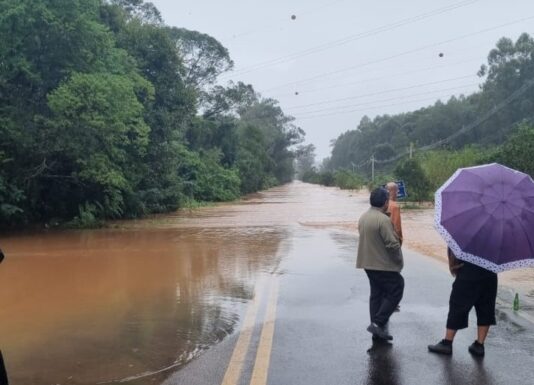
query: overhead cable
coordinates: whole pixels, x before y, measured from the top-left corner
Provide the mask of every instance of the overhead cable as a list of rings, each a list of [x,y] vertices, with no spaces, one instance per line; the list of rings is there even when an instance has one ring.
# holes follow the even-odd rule
[[[479,0],[465,0],[460,2],[443,7],[414,16],[381,26],[373,29],[332,41],[291,54],[251,65],[238,70],[221,75],[221,77],[226,77],[236,75],[241,75],[271,66],[280,64],[318,52],[334,48],[361,39],[396,29],[405,25],[410,24],[463,7],[471,5]]]
[[[519,23],[534,19],[534,15],[533,15],[506,23],[484,29],[467,34],[462,35],[457,37],[426,45],[413,49],[378,59],[333,71],[320,74],[307,78],[282,84],[274,87],[268,88],[262,92],[266,92],[290,86],[293,86],[308,83],[318,79],[351,71],[363,67],[388,61],[397,58],[422,51],[442,45],[461,40],[478,35]]]

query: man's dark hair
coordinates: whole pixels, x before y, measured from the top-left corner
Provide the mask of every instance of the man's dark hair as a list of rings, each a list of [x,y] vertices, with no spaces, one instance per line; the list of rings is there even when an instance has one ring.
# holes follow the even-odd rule
[[[0,250],[0,263],[3,261],[4,257],[4,255],[1,249]]]
[[[389,194],[387,190],[382,187],[381,187],[374,189],[371,193],[370,198],[370,202],[371,206],[379,208],[383,207],[388,200],[389,198]]]

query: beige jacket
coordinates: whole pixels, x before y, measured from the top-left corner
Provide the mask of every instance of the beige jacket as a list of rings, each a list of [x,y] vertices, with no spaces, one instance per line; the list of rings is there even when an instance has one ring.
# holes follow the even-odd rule
[[[403,267],[403,258],[399,238],[395,232],[390,218],[378,208],[372,207],[359,218],[359,231],[360,235],[359,239],[357,260],[356,267],[370,270],[391,271],[400,272]]]

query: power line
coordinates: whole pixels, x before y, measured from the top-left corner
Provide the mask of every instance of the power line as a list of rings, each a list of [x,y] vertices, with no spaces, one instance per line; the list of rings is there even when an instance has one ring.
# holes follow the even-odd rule
[[[472,78],[477,75],[471,74],[458,77],[446,79],[430,82],[404,87],[386,90],[381,91],[367,94],[343,98],[326,100],[314,103],[292,106],[284,108],[287,109],[296,109],[307,108],[307,107],[333,103],[340,101],[352,100],[372,96],[380,95],[388,93],[407,90],[426,86],[431,85],[439,84],[463,79]]]
[[[413,103],[424,102],[436,102],[436,95],[431,97],[421,98],[412,100],[404,101],[398,103],[394,103],[372,106],[346,111],[313,115],[308,116],[296,117],[296,120],[307,120],[321,118],[329,117],[347,114],[357,112],[366,112],[370,110],[382,109],[386,108],[391,107],[401,106]],[[443,96],[442,98],[449,98],[455,95],[453,92],[452,94]],[[419,108],[424,108],[423,106]]]
[[[320,74],[307,78],[283,84],[264,90],[266,92],[290,86],[294,86],[296,84],[303,84],[322,78],[350,71],[370,65],[376,64],[407,55],[422,51],[442,45],[461,40],[474,36],[516,24],[529,20],[534,19],[534,16],[526,17],[496,26],[483,29],[472,33],[466,34],[453,38],[445,40],[406,51],[379,59],[363,63],[333,71]]]
[[[371,108],[378,108],[382,106],[376,106],[375,102],[378,103],[392,101],[400,99],[400,96],[394,97],[356,104],[347,105],[341,106],[334,106],[323,109],[316,110],[310,111],[303,111],[302,114],[313,114],[321,112],[330,112],[348,113],[356,111],[352,108],[357,107],[368,106]],[[446,91],[459,90],[459,89],[470,88],[479,84],[480,83],[470,83],[461,85],[437,90],[426,91],[421,93],[411,94],[409,97],[411,98],[419,96],[428,95],[439,93]],[[403,98],[403,102],[400,104],[405,104],[413,101]],[[439,97],[439,95],[431,97],[434,98]],[[423,100],[428,100],[428,97]],[[360,111],[361,109],[356,110]],[[349,108],[349,110],[345,109]]]
[[[354,109],[329,113],[316,115],[302,116],[297,116],[296,119],[299,120],[305,120],[323,117],[327,117],[350,113],[357,112],[367,111],[371,109],[377,109],[408,104],[410,103],[432,101],[436,101],[436,96],[419,99],[409,100],[404,99],[402,102],[383,105],[373,105],[363,108]],[[441,92],[448,90],[466,89],[478,84],[479,83],[472,83],[472,84],[436,91],[419,94],[420,95],[428,94],[432,93]],[[383,100],[382,101],[392,100],[399,99],[398,98],[394,98]],[[455,95],[454,93],[445,97],[449,98]]]
[[[463,60],[458,62],[436,66],[434,65],[430,66],[402,72],[398,73],[394,73],[389,75],[372,78],[368,78],[360,80],[353,82],[345,82],[331,85],[331,86],[322,87],[311,89],[307,89],[299,90],[299,93],[308,93],[321,92],[325,90],[338,88],[342,88],[365,83],[371,82],[371,81],[388,79],[392,77],[398,78],[403,76],[412,74],[416,73],[419,74],[422,72],[443,68],[449,68],[455,66],[477,61],[480,61],[480,57],[476,56],[478,57],[467,60]],[[274,94],[274,96],[288,96],[293,95],[293,92],[287,92],[283,94]]]
[[[255,64],[233,72],[221,75],[221,77],[226,76],[241,75],[271,66],[284,63],[292,60],[318,52],[326,50],[361,39],[385,32],[434,16],[448,12],[477,2],[479,0],[466,0],[430,11],[395,22],[378,27],[370,30],[347,36],[343,38],[326,43],[291,54]]]
[[[327,108],[323,109],[303,112],[305,114],[314,114],[312,115],[304,115],[297,116],[297,118],[304,117],[316,117],[319,115],[313,115],[322,112],[332,112],[326,116],[331,116],[341,114],[350,113],[363,110],[380,108],[385,107],[382,105],[376,105],[377,102],[386,102],[401,99],[399,96],[390,98],[378,100],[371,102]],[[410,95],[410,98],[418,96],[437,94],[439,94],[431,97],[427,97],[423,99],[419,98],[415,100],[411,99],[402,98],[402,102],[395,104],[387,104],[386,106],[398,105],[402,105],[419,101],[436,100],[436,98],[440,99],[440,94],[445,91],[457,90],[471,88],[479,83],[470,83],[459,86],[451,87],[443,89],[424,92]],[[454,95],[454,93],[445,97],[449,98]],[[353,107],[361,107],[356,110]],[[351,108],[348,111],[347,108]]]

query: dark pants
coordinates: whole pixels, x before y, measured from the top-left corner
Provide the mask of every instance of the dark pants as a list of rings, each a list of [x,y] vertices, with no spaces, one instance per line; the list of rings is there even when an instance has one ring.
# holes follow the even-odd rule
[[[1,351],[0,352],[0,385],[8,385],[8,382],[7,375],[4,363],[3,358]]]
[[[371,322],[375,323],[382,328],[387,324],[392,313],[393,313],[403,297],[404,285],[404,280],[399,272],[369,270],[365,270],[370,282],[370,314]]]
[[[454,281],[450,297],[449,310],[446,327],[453,330],[460,330],[468,327],[468,315],[472,308],[475,307],[477,318],[477,326],[484,326],[495,325],[496,321],[495,314],[495,307],[498,283],[497,278],[497,274],[493,277],[475,280],[463,280],[458,278]]]

